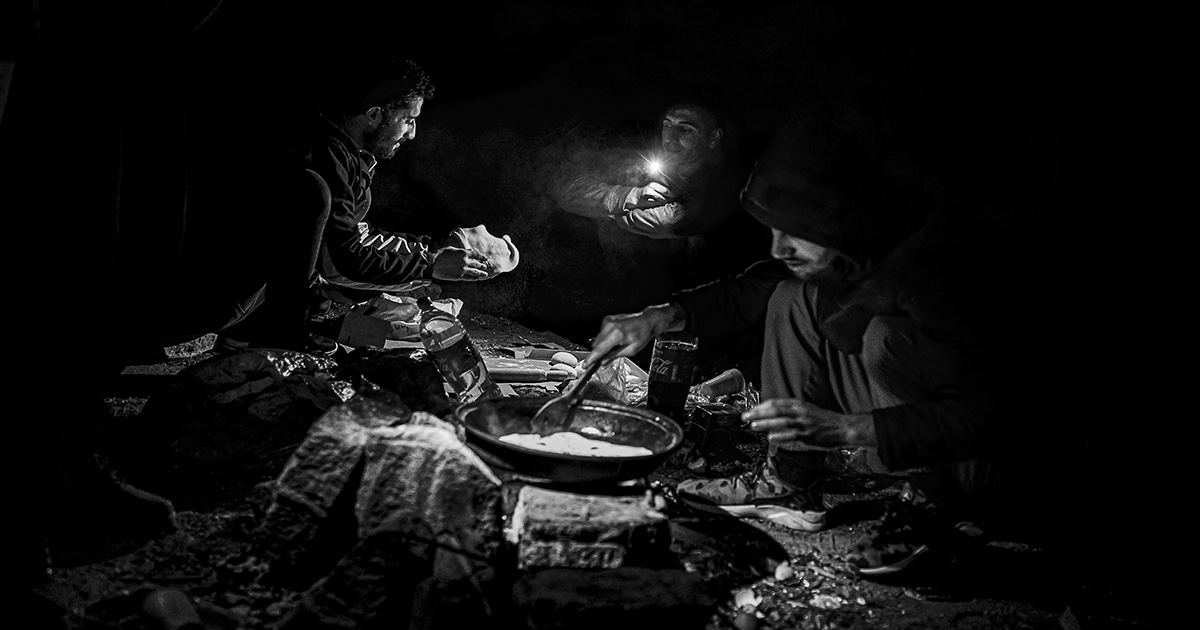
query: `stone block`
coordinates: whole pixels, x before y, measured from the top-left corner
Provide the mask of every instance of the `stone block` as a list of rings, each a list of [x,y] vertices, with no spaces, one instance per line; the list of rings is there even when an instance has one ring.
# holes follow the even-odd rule
[[[509,539],[516,541],[518,569],[554,567],[595,568],[610,569],[659,557],[670,550],[670,533],[667,518],[652,506],[644,493],[607,495],[578,493],[527,485],[520,489],[510,522]]]

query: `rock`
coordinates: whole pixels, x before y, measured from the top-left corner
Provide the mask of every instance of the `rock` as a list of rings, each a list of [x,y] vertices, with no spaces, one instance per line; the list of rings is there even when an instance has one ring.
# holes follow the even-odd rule
[[[409,518],[423,522],[436,533],[467,530],[482,538],[500,540],[500,481],[482,461],[457,437],[453,426],[427,414],[415,412],[419,420],[391,431],[381,432],[366,447],[366,459],[357,508],[361,537],[369,534],[390,519]]]
[[[270,501],[253,535],[271,566],[270,574],[294,586],[308,587],[359,542],[397,522],[422,522],[436,535],[459,535],[500,544],[500,482],[486,465],[459,439],[453,426],[430,413],[408,410],[394,394],[381,390],[362,393],[322,415],[270,486]]]

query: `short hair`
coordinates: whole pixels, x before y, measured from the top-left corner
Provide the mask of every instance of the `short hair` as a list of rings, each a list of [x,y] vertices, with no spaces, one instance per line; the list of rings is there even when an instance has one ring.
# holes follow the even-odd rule
[[[666,92],[661,100],[660,111],[664,113],[674,106],[686,104],[700,106],[712,114],[718,128],[728,127],[733,123],[732,116],[732,109],[729,97],[724,89],[717,84],[704,82],[689,82],[675,85]]]
[[[412,60],[404,60],[394,71],[377,73],[375,78],[386,77],[365,91],[360,108],[364,110],[374,106],[380,106],[386,109],[405,106],[409,102],[418,98],[431,99],[436,88],[427,73]]]
[[[418,98],[432,99],[436,87],[426,72],[415,61],[407,60],[388,60],[365,64],[344,76],[336,94],[331,95],[330,106],[342,115],[352,115],[364,112],[372,107],[378,106],[389,111],[401,107]]]

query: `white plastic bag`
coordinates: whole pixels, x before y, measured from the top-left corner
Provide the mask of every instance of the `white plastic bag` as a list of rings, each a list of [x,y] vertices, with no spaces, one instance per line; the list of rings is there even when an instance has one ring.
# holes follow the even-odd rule
[[[419,338],[420,311],[418,307],[416,298],[385,293],[358,305],[353,309],[355,313],[387,321],[391,327],[387,339],[402,341],[407,340],[415,340]],[[455,298],[433,300],[434,306],[457,317],[462,307],[462,301]]]
[[[598,369],[583,389],[582,397],[609,400],[635,406],[643,404],[646,398],[648,376],[646,372],[626,357],[619,358]],[[564,384],[564,390],[574,385],[575,380]]]

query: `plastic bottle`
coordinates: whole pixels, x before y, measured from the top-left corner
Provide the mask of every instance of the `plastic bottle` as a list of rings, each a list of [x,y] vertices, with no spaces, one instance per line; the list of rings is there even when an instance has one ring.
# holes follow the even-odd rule
[[[499,398],[501,393],[498,387],[490,378],[485,363],[462,323],[453,315],[434,306],[430,298],[421,296],[417,303],[421,313],[419,334],[423,345],[445,381],[457,395],[459,403],[467,403],[484,398]]]

